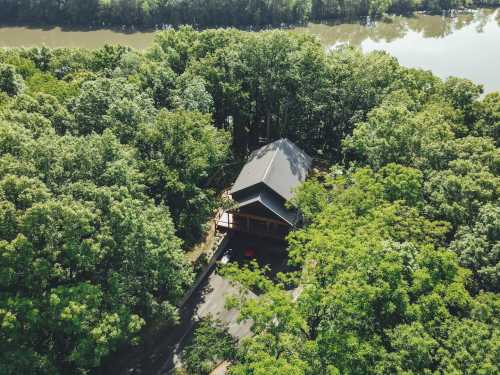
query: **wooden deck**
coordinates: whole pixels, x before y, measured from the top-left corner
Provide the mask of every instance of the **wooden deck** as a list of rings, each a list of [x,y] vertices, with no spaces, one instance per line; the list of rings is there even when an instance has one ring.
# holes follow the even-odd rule
[[[216,226],[220,229],[241,232],[263,237],[280,240],[284,240],[290,229],[289,225],[281,221],[248,214],[238,213],[233,213],[225,211],[226,212],[219,212],[216,218]]]

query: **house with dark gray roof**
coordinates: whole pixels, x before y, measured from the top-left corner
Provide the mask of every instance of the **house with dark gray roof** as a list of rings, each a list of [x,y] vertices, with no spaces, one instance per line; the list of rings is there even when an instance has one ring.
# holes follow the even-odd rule
[[[229,229],[255,234],[261,236],[283,239],[290,229],[298,223],[299,217],[297,210],[286,208],[286,202],[292,198],[295,189],[304,182],[311,167],[312,161],[311,157],[289,140],[283,138],[264,146],[252,152],[230,191],[231,196],[235,203],[236,208],[224,214],[219,222],[219,226],[224,226]]]

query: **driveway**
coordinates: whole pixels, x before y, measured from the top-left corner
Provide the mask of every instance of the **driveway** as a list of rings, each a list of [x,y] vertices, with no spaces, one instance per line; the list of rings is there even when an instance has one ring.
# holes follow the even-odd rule
[[[230,334],[237,339],[250,335],[251,321],[238,322],[238,311],[225,309],[226,296],[240,293],[240,288],[222,277],[214,270],[203,281],[187,300],[179,311],[180,321],[176,325],[145,333],[143,340],[138,347],[128,347],[111,356],[105,364],[92,373],[96,375],[106,375],[111,374],[122,375],[134,375],[169,374],[180,362],[180,355],[192,332],[197,320],[209,315],[227,324]],[[255,254],[253,258],[262,266],[267,265],[270,269],[269,276],[274,277],[278,272],[287,271],[287,264],[286,245],[283,243],[254,238],[238,233],[231,238],[225,247],[225,253],[229,259],[242,265],[247,263],[251,260],[245,256],[245,250],[251,248]],[[253,293],[247,292],[251,298],[257,298]]]

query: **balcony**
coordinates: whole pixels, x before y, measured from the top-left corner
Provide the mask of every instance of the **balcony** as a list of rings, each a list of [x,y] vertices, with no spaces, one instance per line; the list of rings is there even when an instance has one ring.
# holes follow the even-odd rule
[[[249,214],[228,212],[220,212],[216,218],[216,227],[223,230],[228,230],[246,233],[261,237],[270,238],[280,240],[284,240],[290,229],[290,225],[282,221],[278,220]]]

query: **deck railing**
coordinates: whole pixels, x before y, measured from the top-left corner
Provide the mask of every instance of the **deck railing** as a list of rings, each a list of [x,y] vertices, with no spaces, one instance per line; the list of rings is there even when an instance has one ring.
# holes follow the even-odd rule
[[[290,230],[289,225],[278,220],[258,216],[249,214],[239,213],[234,213],[222,212],[217,215],[216,222],[217,227],[226,229],[236,231],[252,234],[263,237],[267,237],[276,239],[283,240]]]

